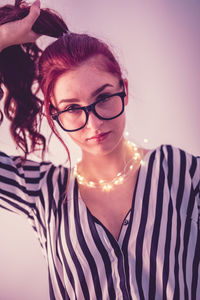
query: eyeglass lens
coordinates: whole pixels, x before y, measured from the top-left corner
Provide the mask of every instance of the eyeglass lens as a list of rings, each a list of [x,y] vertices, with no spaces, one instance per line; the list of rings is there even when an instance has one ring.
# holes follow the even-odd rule
[[[120,114],[123,108],[122,98],[118,95],[114,95],[113,97],[106,98],[101,100],[101,101],[96,103],[95,107],[95,111],[97,115],[105,119],[110,119]],[[86,122],[87,118],[86,112],[82,109],[78,108],[74,108],[67,111],[63,112],[59,115],[59,122],[61,123],[62,127],[66,129],[67,130],[76,130],[84,126]]]

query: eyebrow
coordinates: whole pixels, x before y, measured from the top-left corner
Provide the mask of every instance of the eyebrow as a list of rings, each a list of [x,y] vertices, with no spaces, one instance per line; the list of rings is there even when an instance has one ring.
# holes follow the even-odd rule
[[[108,84],[105,84],[100,87],[91,93],[91,97],[95,97],[96,96],[101,92],[107,87],[113,87],[113,85],[106,83]],[[73,98],[69,99],[63,99],[59,101],[58,105],[59,105],[64,102],[68,102],[71,103],[76,102],[80,102],[80,100],[76,98]]]

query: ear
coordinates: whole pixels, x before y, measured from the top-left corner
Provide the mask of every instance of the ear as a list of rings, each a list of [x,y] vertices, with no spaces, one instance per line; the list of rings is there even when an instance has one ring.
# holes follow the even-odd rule
[[[128,79],[126,78],[123,79],[124,87],[124,88],[126,95],[124,99],[124,105],[126,106],[128,103]]]

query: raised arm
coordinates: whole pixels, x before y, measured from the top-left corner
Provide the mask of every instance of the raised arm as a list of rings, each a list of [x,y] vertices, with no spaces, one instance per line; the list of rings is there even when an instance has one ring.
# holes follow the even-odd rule
[[[41,172],[40,164],[28,161],[24,162],[20,157],[10,157],[0,151],[0,207],[19,214],[24,214],[28,217],[31,211],[35,206],[36,200],[39,195],[41,175],[42,171]]]
[[[29,53],[31,50],[36,59],[39,54],[40,49],[36,46],[35,42],[40,35],[33,31],[32,28],[40,13],[40,1],[36,0],[30,8],[27,5],[22,7],[16,7],[12,5],[7,5],[0,8],[0,80],[1,86],[6,88],[5,102],[4,107],[4,116],[8,118],[11,122],[10,129],[11,135],[16,143],[24,152],[26,156],[29,152],[33,151],[37,143],[43,144],[43,150],[45,145],[45,139],[36,129],[38,121],[38,114],[41,109],[41,101],[32,90],[32,85],[36,77],[36,69],[35,62]]]
[[[28,15],[22,19],[6,23],[0,26],[0,51],[10,46],[22,44],[27,43],[35,42],[39,36],[40,35],[35,33],[32,29],[32,27],[35,22],[39,16],[40,12],[40,1],[36,0],[32,5],[31,7]]]
[[[39,129],[42,116],[42,108],[43,102],[38,95],[38,89],[39,89],[37,73],[37,64],[42,51],[35,42],[40,35],[45,35],[53,37],[60,37],[63,33],[67,31],[67,27],[65,23],[59,15],[49,9],[40,9],[38,0],[31,7],[23,3],[23,6],[6,5],[0,8],[0,85],[6,87],[6,97],[4,107],[4,116],[8,118],[11,122],[10,130],[12,137],[18,146],[24,151],[25,155],[39,148],[44,151],[45,149],[45,137],[41,134]]]
[[[48,9],[40,10],[39,1],[37,1],[30,7],[23,2],[23,7],[8,5],[0,7],[0,47],[2,51],[0,53],[0,85],[6,86],[7,94],[5,101],[4,114],[11,122],[11,134],[15,141],[24,151],[25,155],[35,149],[35,146],[45,146],[45,139],[41,134],[38,125],[38,117],[42,109],[42,101],[37,97],[37,93],[33,89],[33,84],[37,83],[37,61],[40,57],[41,51],[38,47],[35,42],[40,35],[46,35],[54,37],[62,36],[67,27],[63,20],[54,12]],[[59,168],[55,168],[52,164],[43,162],[37,163],[29,161],[20,157],[10,157],[5,154],[0,152],[0,206],[6,209],[27,215],[33,211],[38,215],[36,208],[40,206],[40,213],[45,209],[44,200],[48,203],[48,190],[46,176],[50,176],[59,173]],[[47,175],[49,171],[51,175]],[[41,192],[43,188],[45,192]]]

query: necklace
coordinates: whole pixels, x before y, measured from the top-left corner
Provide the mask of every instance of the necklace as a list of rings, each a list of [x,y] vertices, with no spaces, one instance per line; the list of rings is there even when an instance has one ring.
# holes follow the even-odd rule
[[[104,191],[109,191],[113,189],[114,187],[124,183],[125,179],[134,171],[134,164],[140,162],[141,165],[145,163],[141,160],[141,155],[138,150],[137,145],[129,141],[126,141],[126,143],[129,148],[129,149],[133,150],[133,155],[129,161],[126,164],[122,171],[117,174],[113,179],[109,181],[101,179],[97,182],[87,180],[84,176],[79,173],[78,170],[77,163],[74,167],[74,174],[77,179],[79,184],[82,185],[92,188],[99,188],[103,190]]]

